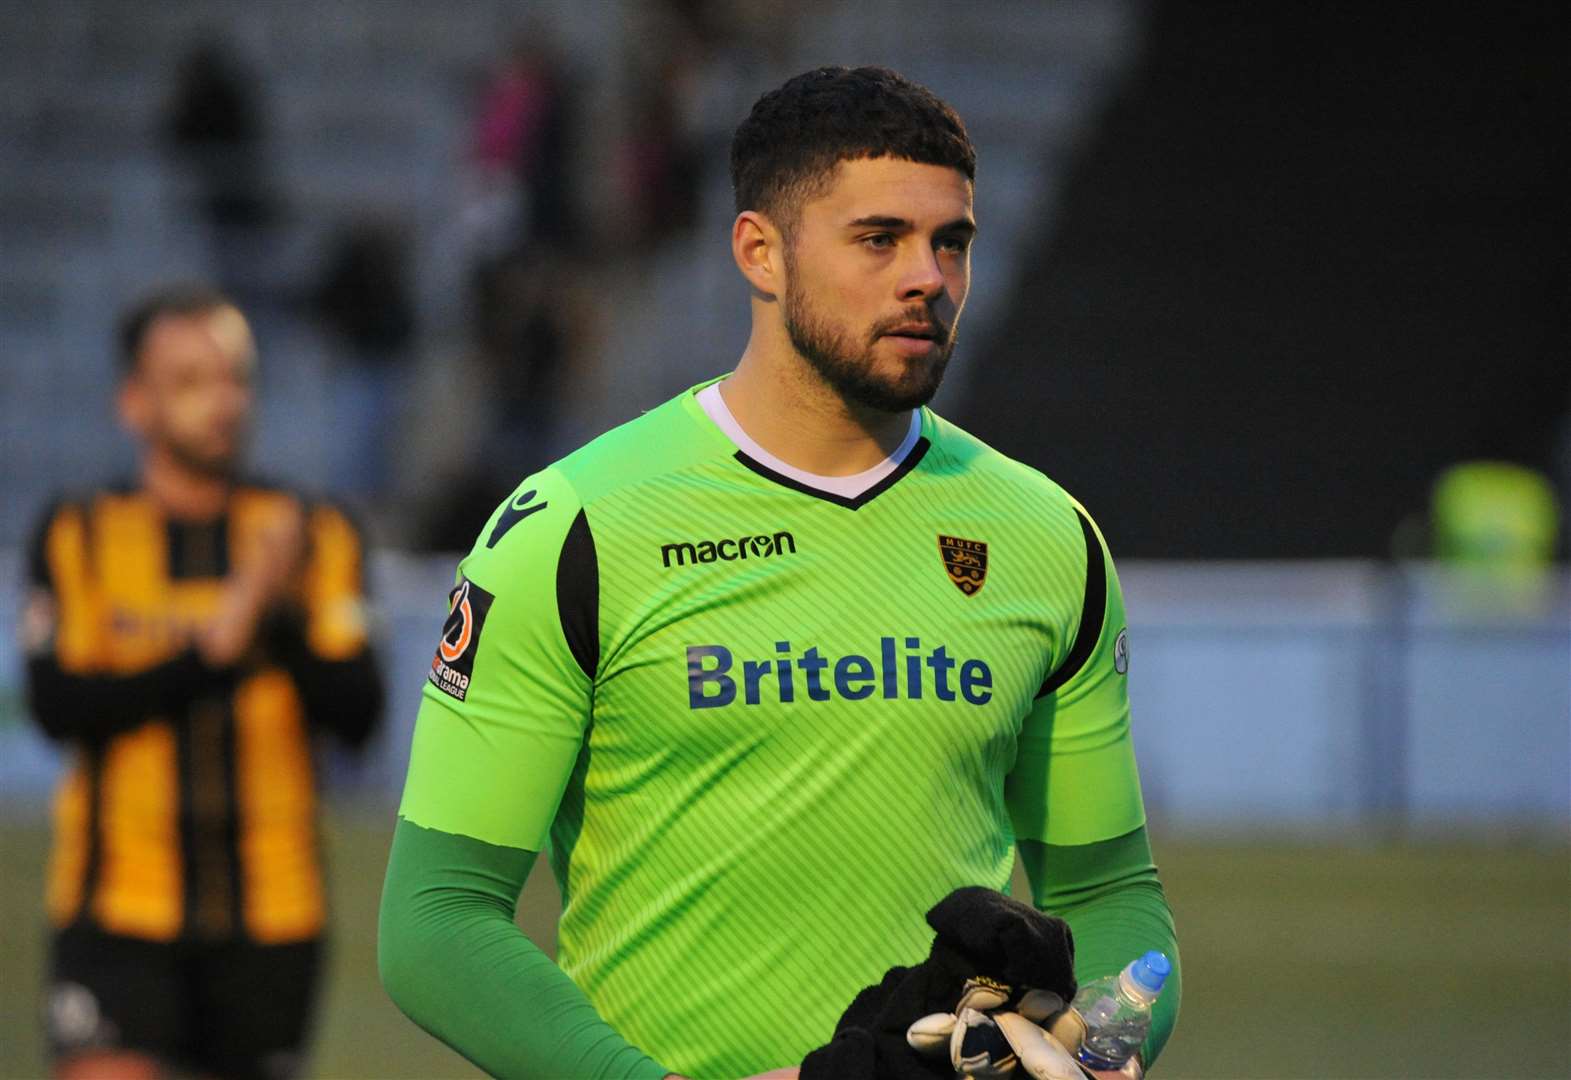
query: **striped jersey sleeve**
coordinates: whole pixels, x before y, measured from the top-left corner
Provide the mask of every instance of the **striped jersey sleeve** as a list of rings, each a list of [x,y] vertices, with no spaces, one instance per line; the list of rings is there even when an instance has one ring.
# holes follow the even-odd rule
[[[1085,591],[1080,620],[1067,656],[1046,677],[1022,723],[1016,764],[1006,780],[1006,796],[1016,837],[1061,845],[1086,844],[1122,835],[1144,824],[1145,817],[1130,727],[1130,708],[1127,685],[1128,639],[1123,597],[1118,576],[1104,538],[1085,509],[1074,504],[1085,542]]]
[[[424,688],[400,813],[417,825],[509,847],[540,851],[579,752],[590,715],[592,679],[597,658],[595,554],[585,515],[570,484],[554,469],[527,479],[495,512],[467,557],[461,562]]]

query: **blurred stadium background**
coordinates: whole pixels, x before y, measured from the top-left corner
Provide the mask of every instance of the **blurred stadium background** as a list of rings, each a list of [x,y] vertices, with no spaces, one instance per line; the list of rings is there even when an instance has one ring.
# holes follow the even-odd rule
[[[262,472],[349,498],[370,525],[393,700],[387,731],[366,761],[333,761],[327,840],[337,892],[336,950],[317,1043],[317,1076],[473,1076],[473,1071],[397,1015],[374,979],[374,911],[412,714],[455,556],[513,480],[602,429],[731,364],[746,333],[743,293],[728,263],[728,132],[761,90],[817,63],[887,63],[926,83],[960,109],[981,152],[975,294],[941,411],[1059,480],[1096,512],[1120,558],[1130,610],[1136,731],[1154,834],[1185,950],[1185,1013],[1160,1075],[1179,1077],[1571,1076],[1571,594],[1563,554],[1571,458],[1571,359],[1567,347],[1567,15],[1563,5],[1195,5],[1154,2],[590,2],[347,0],[331,3],[0,1],[0,621],[14,624],[26,531],[51,491],[130,469],[130,447],[112,423],[112,324],[119,308],[153,284],[197,276],[221,281],[253,315],[263,358],[255,461]],[[57,760],[24,716],[18,658],[8,644],[0,667],[0,1076],[41,1074],[37,1018],[46,801]],[[537,874],[520,918],[549,943],[554,887]],[[1445,472],[1478,460],[1514,463],[1513,474]]]

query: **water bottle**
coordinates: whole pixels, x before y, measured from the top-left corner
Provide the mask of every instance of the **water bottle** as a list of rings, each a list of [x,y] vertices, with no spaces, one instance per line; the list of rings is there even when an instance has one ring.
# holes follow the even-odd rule
[[[1109,975],[1082,986],[1074,999],[1073,1008],[1085,1022],[1086,1032],[1076,1057],[1086,1068],[1098,1070],[1118,1070],[1140,1048],[1149,1030],[1152,1004],[1156,1000],[1171,969],[1170,961],[1162,952],[1152,950],[1129,964],[1118,975]]]

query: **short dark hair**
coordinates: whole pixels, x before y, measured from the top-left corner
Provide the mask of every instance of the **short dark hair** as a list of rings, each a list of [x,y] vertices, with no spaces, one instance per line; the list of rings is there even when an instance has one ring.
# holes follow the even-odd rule
[[[227,307],[237,307],[231,299],[215,287],[201,283],[186,283],[163,288],[140,299],[122,313],[117,326],[117,340],[121,375],[130,375],[135,371],[148,333],[153,323],[166,316],[196,316]]]
[[[791,228],[801,203],[822,192],[840,161],[890,156],[920,163],[953,167],[974,181],[976,154],[957,112],[927,89],[884,67],[822,67],[795,77],[759,98],[732,138],[730,166],[736,211],[755,210],[768,215],[784,230]]]

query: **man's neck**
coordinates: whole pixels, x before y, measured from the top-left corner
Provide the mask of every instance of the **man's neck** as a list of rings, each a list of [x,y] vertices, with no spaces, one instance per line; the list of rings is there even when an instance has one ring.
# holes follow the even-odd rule
[[[734,373],[719,386],[726,407],[746,434],[771,454],[798,469],[820,476],[851,476],[878,465],[896,451],[910,430],[911,412],[890,413],[853,406],[823,383],[792,350],[789,358],[760,349],[756,340],[750,341]]]
[[[222,516],[232,487],[232,481],[226,477],[194,469],[175,458],[165,449],[154,447],[149,450],[143,462],[142,485],[170,518],[188,521],[206,521]]]

